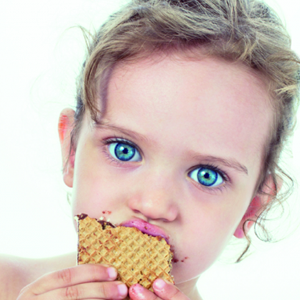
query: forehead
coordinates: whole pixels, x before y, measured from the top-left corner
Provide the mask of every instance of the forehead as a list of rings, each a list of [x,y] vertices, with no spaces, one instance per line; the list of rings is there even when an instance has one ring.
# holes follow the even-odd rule
[[[154,103],[155,99],[161,101],[156,92],[161,93],[164,89],[165,93],[177,94],[189,87],[195,87],[185,97],[192,97],[202,106],[201,99],[211,95],[210,102],[212,103],[216,100],[221,100],[225,103],[229,98],[239,98],[236,104],[245,105],[255,105],[258,111],[263,110],[267,107],[270,108],[271,98],[268,92],[269,80],[259,72],[246,66],[240,62],[232,62],[216,57],[210,57],[192,52],[191,56],[186,57],[184,52],[176,52],[171,54],[153,55],[145,59],[139,59],[135,62],[122,62],[115,65],[110,74],[108,82],[108,92],[117,94],[119,89],[124,88],[127,92],[134,93],[136,100],[140,101],[139,97],[143,92],[145,88],[152,88],[152,93],[148,95]],[[222,93],[224,97],[217,97],[218,93]],[[188,103],[181,103],[186,106]],[[162,102],[168,104],[166,100]],[[176,104],[180,105],[180,101]]]
[[[238,152],[243,156],[248,155],[252,156],[262,152],[263,147],[269,135],[273,116],[270,104],[266,80],[249,68],[240,63],[233,63],[217,58],[208,57],[200,59],[188,59],[175,55],[162,58],[157,55],[134,63],[117,65],[113,70],[108,84],[106,109],[104,119],[108,122],[115,122],[132,130],[137,130],[157,143],[159,139],[171,142],[182,140],[191,148],[196,148],[201,151],[216,152],[221,146],[228,155],[233,151]]]

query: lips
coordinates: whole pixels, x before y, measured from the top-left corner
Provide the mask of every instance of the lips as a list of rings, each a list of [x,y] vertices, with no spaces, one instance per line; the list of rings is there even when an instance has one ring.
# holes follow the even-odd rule
[[[120,224],[120,226],[129,227],[134,227],[138,229],[142,232],[149,235],[154,236],[159,236],[165,239],[168,244],[169,244],[169,238],[165,233],[163,230],[158,227],[140,219],[136,219],[132,220],[129,220],[124,222]]]

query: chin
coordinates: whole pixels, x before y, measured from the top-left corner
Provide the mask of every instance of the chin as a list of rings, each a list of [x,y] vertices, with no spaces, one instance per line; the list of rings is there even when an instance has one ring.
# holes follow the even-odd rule
[[[192,263],[182,262],[176,262],[178,263],[173,263],[173,267],[171,273],[174,277],[175,282],[176,286],[192,280],[197,280],[200,276],[209,266],[206,268],[201,268],[200,270],[200,265],[197,270],[190,270],[194,267]]]

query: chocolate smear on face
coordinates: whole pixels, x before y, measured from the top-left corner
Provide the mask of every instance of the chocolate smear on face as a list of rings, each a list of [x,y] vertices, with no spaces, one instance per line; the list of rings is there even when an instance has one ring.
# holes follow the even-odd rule
[[[173,254],[172,261],[172,263],[176,263],[180,260],[176,257],[175,253],[175,249],[174,245],[170,245],[170,250]]]

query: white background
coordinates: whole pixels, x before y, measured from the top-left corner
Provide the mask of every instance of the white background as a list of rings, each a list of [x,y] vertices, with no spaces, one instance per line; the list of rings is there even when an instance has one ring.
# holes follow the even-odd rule
[[[0,57],[1,75],[0,140],[1,146],[0,161],[0,252],[20,256],[36,258],[58,255],[76,250],[76,236],[66,196],[67,190],[62,181],[61,174],[61,162],[57,131],[58,115],[62,108],[74,106],[75,79],[79,71],[85,52],[84,41],[79,29],[67,29],[73,26],[82,25],[91,30],[98,27],[124,0],[55,0],[49,1],[27,0],[10,0],[0,4]],[[220,261],[204,274],[199,282],[200,291],[205,300],[226,299],[235,300],[300,299],[299,277],[300,265],[300,231],[295,229],[299,216],[300,193],[296,191],[290,200],[290,204],[284,216],[285,222],[275,223],[280,226],[279,236],[290,235],[279,243],[267,245],[256,242],[256,252],[242,263],[236,264],[223,263],[224,259],[234,257],[235,246],[230,247]],[[268,0],[285,21],[293,40],[292,48],[300,55],[299,15],[300,5],[296,0]],[[286,163],[292,175],[300,180],[300,131],[297,129]]]

